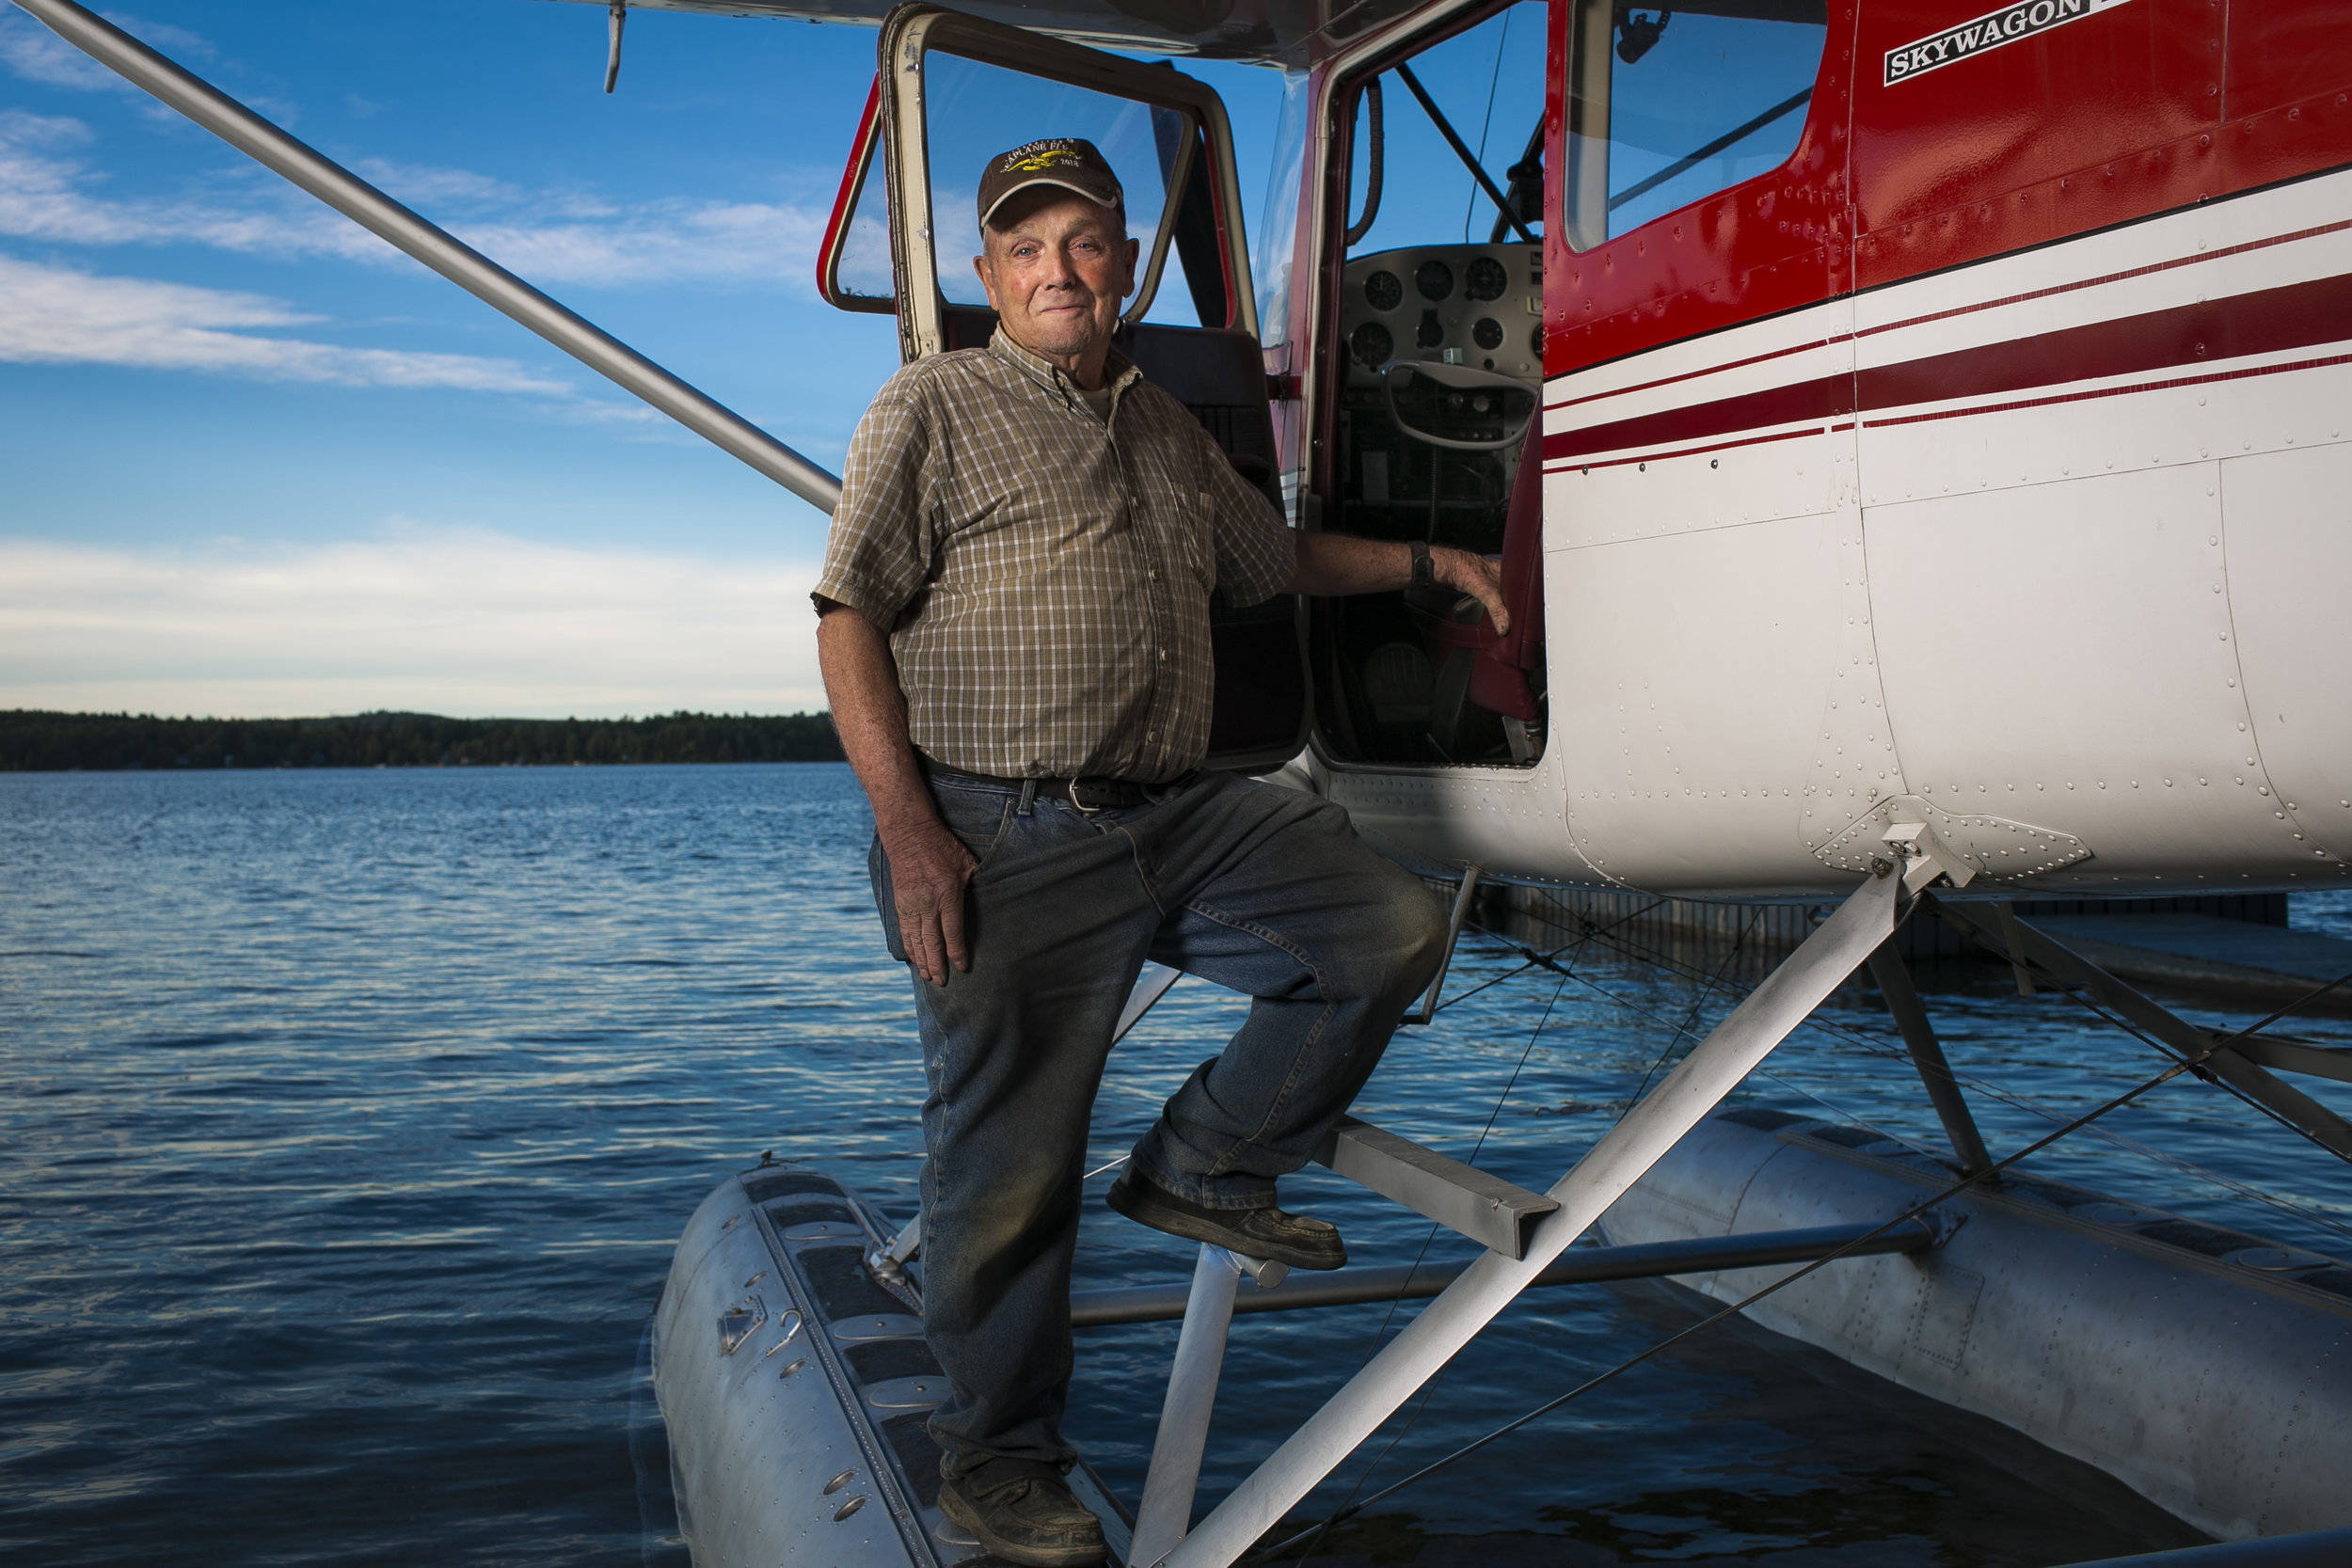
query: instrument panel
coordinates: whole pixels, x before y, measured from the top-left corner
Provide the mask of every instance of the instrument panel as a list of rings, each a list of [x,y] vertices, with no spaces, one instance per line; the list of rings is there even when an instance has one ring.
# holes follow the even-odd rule
[[[1359,257],[1347,262],[1343,271],[1340,326],[1348,349],[1349,384],[1358,386],[1374,384],[1380,367],[1398,358],[1463,364],[1511,375],[1539,386],[1542,380],[1541,247],[1515,244],[1408,246]]]

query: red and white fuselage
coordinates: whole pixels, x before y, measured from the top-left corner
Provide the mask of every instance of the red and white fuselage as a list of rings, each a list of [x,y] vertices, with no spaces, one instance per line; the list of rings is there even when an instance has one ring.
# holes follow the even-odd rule
[[[1975,21],[1924,0],[1831,8],[1830,39],[1795,152],[1783,166],[1580,253],[1565,238],[1552,181],[1544,249],[1543,550],[1550,734],[1534,770],[1329,768],[1324,785],[1407,859],[1665,892],[1795,893],[1842,883],[1893,819],[1923,820],[1995,880],[2061,892],[2304,887],[2343,881],[2352,854],[2352,31],[2313,0],[2020,5]],[[1563,167],[1565,7],[1553,8],[1548,166]],[[1340,82],[1375,41],[1326,64],[1317,84]],[[1325,211],[1300,228],[1300,264],[1312,259]],[[1312,329],[1316,301],[1294,298],[1294,339]]]

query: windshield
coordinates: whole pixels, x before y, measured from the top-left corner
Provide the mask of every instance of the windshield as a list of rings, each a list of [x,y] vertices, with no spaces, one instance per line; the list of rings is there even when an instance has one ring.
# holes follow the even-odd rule
[[[1152,288],[1147,273],[1166,204],[1167,180],[1191,126],[1188,115],[936,51],[925,58],[924,88],[935,245],[942,294],[954,306],[985,306],[985,295],[971,262],[980,250],[976,195],[982,163],[991,154],[1038,139],[1067,136],[1089,139],[1108,160],[1123,189],[1129,234],[1141,242],[1137,293]],[[1170,246],[1159,282],[1159,295],[1178,303],[1180,319],[1191,303],[1179,259]]]
[[[1253,237],[1252,270],[1262,343],[1270,346],[1286,341],[1291,269],[1293,264],[1310,109],[1309,75],[1301,71],[1285,76],[1282,103],[1272,149],[1269,178],[1263,209]]]

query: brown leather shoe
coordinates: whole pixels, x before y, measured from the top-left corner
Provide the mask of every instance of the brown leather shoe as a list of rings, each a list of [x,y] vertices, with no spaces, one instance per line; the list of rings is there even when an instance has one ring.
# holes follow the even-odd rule
[[[993,1557],[1030,1568],[1085,1568],[1104,1561],[1107,1548],[1099,1518],[1079,1503],[1066,1483],[1057,1476],[1033,1473],[1013,1476],[978,1490],[971,1479],[943,1478],[938,1494],[939,1508],[950,1520],[969,1530]]]
[[[1327,1222],[1287,1213],[1272,1204],[1245,1210],[1209,1208],[1170,1194],[1129,1168],[1114,1183],[1105,1196],[1111,1209],[1138,1223],[1166,1233],[1223,1247],[1233,1252],[1306,1270],[1327,1271],[1344,1267],[1347,1253],[1338,1229]]]

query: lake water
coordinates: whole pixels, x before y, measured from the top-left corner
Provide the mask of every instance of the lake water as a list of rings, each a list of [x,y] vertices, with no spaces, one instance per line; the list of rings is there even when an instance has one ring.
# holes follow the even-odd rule
[[[869,819],[846,768],[812,767],[0,776],[0,1561],[31,1564],[636,1564],[644,1543],[625,1430],[634,1354],[680,1225],[712,1184],[762,1155],[822,1162],[893,1213],[914,1205],[920,1081],[906,979],[884,958],[863,867]],[[1819,1377],[1818,1359],[1738,1326],[1715,1330],[1377,1508],[1328,1544],[1352,1562],[2048,1564],[2192,1539],[2108,1483],[1883,1386]],[[1675,1047],[1736,999],[1649,963],[1585,950],[1565,981],[1484,938],[1464,944],[1438,1026],[1402,1034],[1358,1107],[1367,1117],[1528,1185],[1548,1186]],[[2340,1256],[2352,1254],[2352,1202],[2341,1165],[2186,1078],[2112,1121],[2124,1145],[2084,1136],[2029,1168]],[[1551,1291],[1519,1304],[1317,1497],[1373,1490],[1695,1319],[1689,1298],[1645,1286]],[[1979,1112],[1997,1152],[2145,1076],[2153,1059],[2058,997],[2020,1000],[1998,974],[1948,975],[1928,997],[1959,1071],[1981,1085]],[[1236,1327],[1202,1498],[1220,1496],[1410,1313],[1370,1307],[1245,1320]],[[1936,1132],[1873,998],[1850,990],[1772,1058],[1745,1099],[1873,1123],[1934,1148]],[[1070,1430],[1116,1489],[1139,1496],[1174,1324],[1083,1335]],[[1121,1046],[1098,1110],[1093,1143],[1111,1160],[1240,1016],[1238,1001],[1186,981]],[[1292,1203],[1340,1221],[1360,1263],[1457,1256],[1424,1222],[1314,1170],[1285,1184]],[[1081,1287],[1184,1277],[1190,1250],[1091,1206],[1081,1247]],[[2352,911],[2310,903],[2297,919],[2352,932]],[[2352,1028],[2322,1022],[2297,1032],[2344,1044]]]

